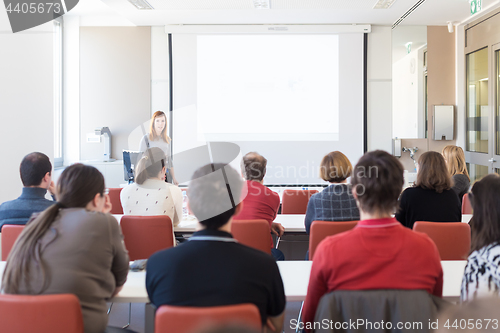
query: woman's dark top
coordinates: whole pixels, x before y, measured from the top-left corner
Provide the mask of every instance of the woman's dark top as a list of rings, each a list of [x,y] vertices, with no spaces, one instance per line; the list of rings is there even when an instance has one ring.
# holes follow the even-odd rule
[[[469,191],[470,184],[470,180],[469,179],[466,175],[462,174],[457,174],[453,176],[452,177],[454,184],[452,188],[452,189],[458,196],[461,204],[463,196],[463,195]]]
[[[435,190],[425,189],[418,187],[412,187],[407,189],[401,194],[399,205],[399,209],[395,216],[397,220],[407,227],[412,229],[415,222],[420,221],[445,222],[461,222],[461,205],[457,195],[452,189],[446,190],[439,194]]]

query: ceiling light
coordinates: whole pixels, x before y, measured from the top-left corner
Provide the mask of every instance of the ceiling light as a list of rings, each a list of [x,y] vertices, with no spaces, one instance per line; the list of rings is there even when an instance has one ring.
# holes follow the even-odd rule
[[[150,10],[155,9],[145,0],[127,0],[138,9],[141,10]]]
[[[254,8],[257,9],[270,9],[270,0],[253,0]]]
[[[373,9],[387,9],[391,7],[392,5],[396,0],[378,0],[378,2],[374,5]]]
[[[418,0],[417,2],[395,22],[393,23],[392,28],[393,29],[394,29],[410,15],[421,5],[427,0]]]
[[[488,81],[488,78],[482,78],[484,79],[480,79],[479,81]]]

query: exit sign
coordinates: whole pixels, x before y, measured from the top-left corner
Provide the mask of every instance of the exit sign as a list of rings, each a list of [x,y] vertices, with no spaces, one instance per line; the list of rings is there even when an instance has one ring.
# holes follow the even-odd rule
[[[482,7],[482,0],[470,0],[470,5],[471,15],[473,15],[480,11],[481,11]]]

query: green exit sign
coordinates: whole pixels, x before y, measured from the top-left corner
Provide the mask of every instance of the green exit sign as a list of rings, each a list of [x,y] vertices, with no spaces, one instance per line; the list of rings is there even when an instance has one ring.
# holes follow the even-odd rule
[[[470,5],[471,15],[473,15],[480,11],[481,11],[482,7],[482,0],[470,0]]]

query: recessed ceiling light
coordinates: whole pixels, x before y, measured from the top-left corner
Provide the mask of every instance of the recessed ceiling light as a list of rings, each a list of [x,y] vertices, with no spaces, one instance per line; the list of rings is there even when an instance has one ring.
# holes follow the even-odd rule
[[[255,9],[270,9],[270,0],[253,0],[253,2]]]
[[[373,9],[387,9],[391,7],[392,5],[396,0],[378,0],[378,2],[374,5]]]
[[[141,10],[150,10],[155,9],[145,0],[127,0],[138,9]]]

